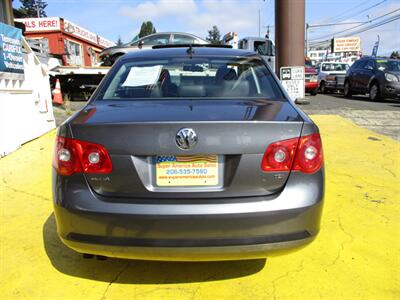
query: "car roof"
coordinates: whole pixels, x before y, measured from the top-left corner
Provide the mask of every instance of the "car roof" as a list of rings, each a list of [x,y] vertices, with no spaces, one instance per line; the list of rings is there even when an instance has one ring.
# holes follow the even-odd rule
[[[205,41],[206,40],[200,37],[190,33],[180,32],[157,32],[140,38],[139,40],[152,36],[159,35],[165,35],[178,34],[194,37],[201,40]]]
[[[376,57],[368,56],[364,56],[360,58],[360,60],[364,60],[368,59],[373,60],[397,60],[392,58],[386,57]]]
[[[182,47],[177,47],[176,46],[169,48],[170,47],[129,52],[120,59],[125,60],[139,59],[141,58],[145,59],[152,58],[156,59],[161,58],[167,58],[176,57],[189,56],[187,50],[190,49],[186,46]],[[252,56],[257,57],[258,55],[254,52],[246,50],[242,50],[230,48],[216,47],[210,47],[205,46],[201,47],[193,47],[192,50],[193,51],[192,56],[206,56],[245,57]]]

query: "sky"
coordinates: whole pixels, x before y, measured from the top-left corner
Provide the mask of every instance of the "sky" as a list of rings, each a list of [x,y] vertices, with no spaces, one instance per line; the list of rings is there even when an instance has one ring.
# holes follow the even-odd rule
[[[259,28],[258,14],[260,10],[261,22],[261,35],[265,35],[268,24],[270,28],[270,38],[274,38],[274,0],[130,0],[47,0],[48,5],[46,9],[46,15],[62,17],[106,38],[115,41],[120,37],[124,42],[130,41],[139,31],[143,21],[152,21],[157,31],[176,31],[193,33],[203,38],[207,37],[207,31],[215,24],[223,35],[228,32],[233,31],[238,33],[239,38],[247,36],[258,36]],[[376,20],[377,22],[400,14],[400,0],[306,0],[306,22],[312,25],[332,23],[365,22],[398,9],[398,11]],[[378,34],[380,37],[379,55],[388,55],[394,50],[400,50],[400,18],[395,21],[356,35],[361,37],[363,54],[370,54]],[[315,41],[329,38],[335,33],[357,26],[358,24],[323,26],[309,29],[309,41]],[[352,32],[349,30],[335,36],[339,37]],[[14,7],[19,7],[19,2],[14,0]],[[365,24],[355,29],[361,29],[370,24]]]

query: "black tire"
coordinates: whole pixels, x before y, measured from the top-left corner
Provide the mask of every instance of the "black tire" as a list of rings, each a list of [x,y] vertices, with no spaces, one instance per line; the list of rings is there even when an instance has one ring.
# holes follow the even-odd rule
[[[380,85],[376,82],[374,82],[370,85],[369,90],[369,99],[372,101],[378,101],[382,99],[382,98],[379,86]]]
[[[326,94],[327,93],[326,86],[325,82],[323,80],[320,84],[320,88],[318,89],[320,89],[320,93],[322,94]]]
[[[312,96],[316,96],[317,95],[317,91],[318,89],[319,88],[315,89],[311,91],[310,92],[311,97]]]
[[[349,81],[345,81],[344,85],[344,89],[343,91],[344,95],[346,98],[350,98],[352,97],[352,93],[351,88]]]

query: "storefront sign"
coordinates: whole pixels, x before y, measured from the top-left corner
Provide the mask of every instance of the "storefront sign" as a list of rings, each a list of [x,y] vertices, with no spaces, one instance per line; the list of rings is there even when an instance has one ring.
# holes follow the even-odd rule
[[[89,41],[96,44],[98,43],[96,34],[89,31],[69,21],[65,20],[64,21],[64,30],[68,33],[79,38]]]
[[[13,79],[24,79],[24,66],[23,59],[22,46],[21,42],[22,32],[20,29],[7,25],[3,23],[0,23],[0,78]]]
[[[55,31],[60,30],[60,18],[58,17],[50,17],[48,18],[26,18],[14,19],[16,20],[14,21],[21,22],[25,25],[26,31],[27,32],[34,32],[51,31]]]
[[[360,37],[348,37],[346,38],[334,38],[332,44],[333,47],[332,52],[357,52],[361,50],[361,41]]]
[[[289,95],[292,101],[294,101],[297,99],[303,99],[305,96],[305,71],[303,66],[294,67],[281,67],[280,72],[280,78],[282,85],[285,89]]]
[[[116,45],[115,43],[104,38],[100,36],[98,36],[98,45],[99,45],[106,48],[111,47]]]

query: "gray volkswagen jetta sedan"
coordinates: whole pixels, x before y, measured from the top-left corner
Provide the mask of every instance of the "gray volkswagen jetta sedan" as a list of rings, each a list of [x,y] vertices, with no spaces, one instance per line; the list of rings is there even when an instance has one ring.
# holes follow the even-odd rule
[[[101,83],[86,106],[60,126],[57,133],[53,165],[53,187],[54,205],[58,234],[67,246],[81,253],[124,258],[159,260],[219,260],[261,258],[306,245],[315,238],[319,230],[324,190],[324,175],[322,145],[317,126],[289,100],[278,80],[260,56],[252,52],[200,45],[175,47],[161,47],[128,54],[119,59]]]

